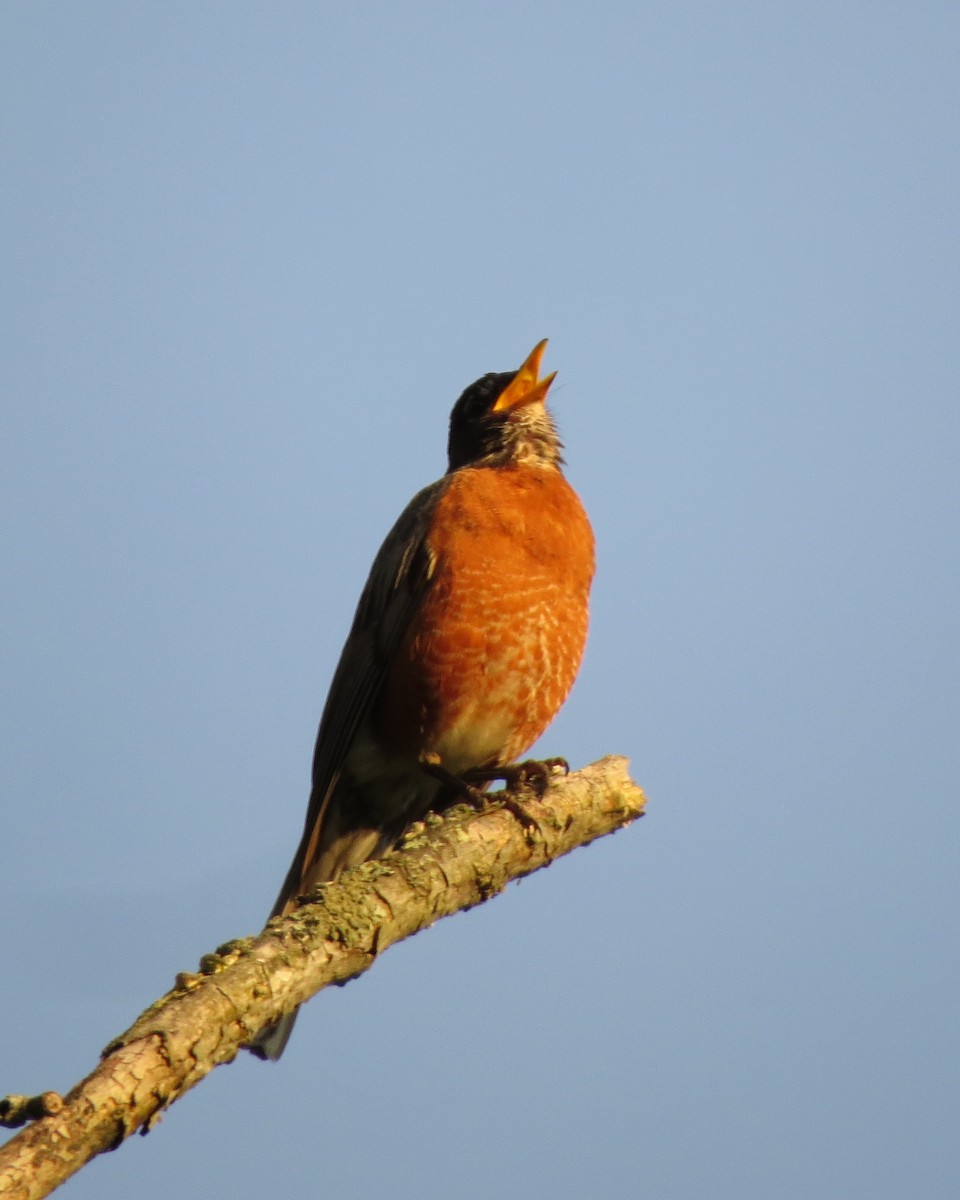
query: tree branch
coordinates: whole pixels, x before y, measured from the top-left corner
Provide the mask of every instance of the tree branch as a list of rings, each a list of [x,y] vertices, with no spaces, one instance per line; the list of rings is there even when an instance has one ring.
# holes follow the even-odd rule
[[[218,1065],[231,1061],[261,1028],[332,983],[341,983],[365,971],[385,948],[427,927],[437,919],[485,901],[502,890],[510,880],[532,873],[573,849],[624,826],[643,813],[644,795],[628,776],[626,759],[609,757],[575,774],[552,782],[542,799],[521,801],[533,823],[527,826],[505,807],[494,803],[480,812],[458,807],[442,818],[431,816],[408,834],[399,850],[382,860],[358,866],[288,917],[271,922],[258,938],[233,941],[201,960],[200,973],[178,975],[175,989],[157,1001],[103,1051],[102,1062],[61,1101],[55,1092],[30,1099],[14,1095],[0,1102],[0,1124],[39,1118],[0,1149],[0,1195],[7,1200],[39,1200],[102,1151],[114,1149],[135,1131],[147,1132],[165,1109]]]

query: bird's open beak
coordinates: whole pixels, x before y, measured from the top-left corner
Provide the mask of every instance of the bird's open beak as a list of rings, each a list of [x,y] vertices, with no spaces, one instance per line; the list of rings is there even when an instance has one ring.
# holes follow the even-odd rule
[[[540,363],[548,340],[543,338],[535,347],[518,371],[515,377],[499,396],[493,407],[493,412],[507,412],[545,399],[548,391],[556,375],[556,371],[543,378],[539,378]]]

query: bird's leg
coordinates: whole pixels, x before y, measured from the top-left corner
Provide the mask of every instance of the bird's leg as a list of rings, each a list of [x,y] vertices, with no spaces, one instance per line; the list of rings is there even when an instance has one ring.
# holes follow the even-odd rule
[[[478,810],[482,808],[488,799],[485,795],[483,789],[475,787],[465,779],[458,776],[448,770],[443,766],[439,755],[433,752],[425,751],[419,755],[419,765],[423,771],[463,797],[470,805]]]

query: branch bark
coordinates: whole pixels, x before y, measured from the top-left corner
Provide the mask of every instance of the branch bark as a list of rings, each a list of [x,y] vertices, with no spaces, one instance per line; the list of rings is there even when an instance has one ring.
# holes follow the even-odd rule
[[[532,873],[573,849],[630,823],[644,812],[644,794],[629,777],[626,759],[610,757],[550,785],[542,800],[522,801],[536,825],[527,827],[506,807],[494,804],[479,812],[459,807],[442,818],[431,816],[408,834],[400,848],[385,859],[356,867],[290,916],[271,922],[258,938],[232,941],[201,960],[200,972],[179,974],[174,990],[157,1001],[103,1051],[101,1063],[63,1099],[49,1092],[32,1099],[12,1096],[0,1103],[0,1121],[7,1110],[10,1124],[39,1117],[0,1149],[0,1195],[7,1200],[40,1200],[99,1153],[117,1148],[132,1132],[148,1132],[164,1110],[218,1065],[232,1061],[260,1028],[332,983],[341,983],[366,971],[385,948],[427,927],[437,919],[485,901],[502,890],[510,880]]]

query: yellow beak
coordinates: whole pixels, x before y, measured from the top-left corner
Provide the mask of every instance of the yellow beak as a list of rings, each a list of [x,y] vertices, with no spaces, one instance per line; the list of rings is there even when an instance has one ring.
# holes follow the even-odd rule
[[[538,401],[543,402],[556,375],[556,371],[543,378],[539,378],[540,365],[548,339],[543,339],[534,348],[518,371],[515,377],[499,397],[493,407],[493,412],[508,412]]]

